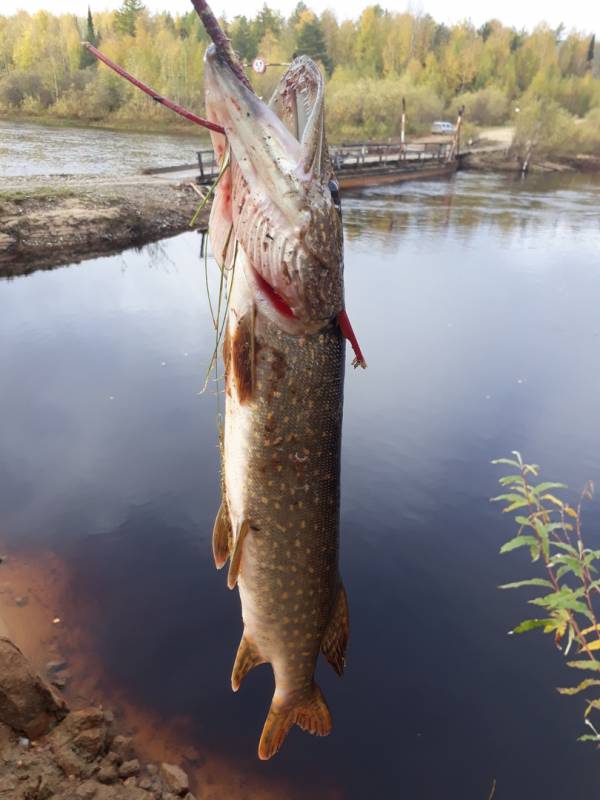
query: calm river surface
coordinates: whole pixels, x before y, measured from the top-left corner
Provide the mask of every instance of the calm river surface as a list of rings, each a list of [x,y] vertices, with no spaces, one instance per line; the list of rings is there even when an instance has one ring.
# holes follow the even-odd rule
[[[142,250],[0,282],[0,531],[11,547],[54,548],[67,562],[102,665],[134,701],[169,720],[182,715],[193,719],[193,737],[230,759],[232,771],[290,785],[285,797],[318,798],[335,788],[341,798],[400,798],[410,800],[487,800],[494,778],[503,800],[583,800],[599,793],[600,754],[575,740],[582,733],[581,702],[559,696],[553,688],[572,680],[551,642],[539,636],[509,637],[506,632],[529,613],[525,594],[498,592],[498,584],[528,576],[533,569],[524,556],[497,554],[513,528],[487,499],[497,492],[498,469],[489,460],[517,449],[544,467],[545,476],[579,487],[588,477],[600,485],[600,181],[581,177],[530,177],[525,183],[510,177],[463,173],[452,180],[374,189],[345,198],[347,308],[370,366],[366,372],[347,372],[344,435],[341,569],[351,607],[351,639],[346,676],[340,681],[324,663],[317,676],[333,712],[334,732],[327,740],[293,731],[278,757],[265,765],[255,759],[257,743],[272,692],[272,676],[266,666],[251,672],[237,696],[229,690],[229,677],[241,630],[238,598],[213,567],[210,538],[219,493],[215,395],[198,395],[213,344],[197,235],[188,233]],[[600,507],[592,504],[586,516],[589,545],[600,547]]]
[[[145,167],[169,166],[196,162],[196,151],[210,146],[207,136],[195,134],[194,126],[190,125],[190,135],[148,134],[99,129],[53,126],[9,122],[0,120],[0,176],[75,174],[121,174],[136,173]]]

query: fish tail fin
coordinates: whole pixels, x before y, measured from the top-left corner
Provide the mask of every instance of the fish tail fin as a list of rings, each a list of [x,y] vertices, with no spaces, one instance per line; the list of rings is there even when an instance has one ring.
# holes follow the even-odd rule
[[[314,735],[323,736],[327,735],[331,732],[332,726],[331,716],[325,700],[319,687],[314,682],[308,694],[291,703],[280,703],[274,697],[260,740],[258,753],[260,760],[267,760],[276,754],[281,747],[290,729],[296,724],[302,729]]]

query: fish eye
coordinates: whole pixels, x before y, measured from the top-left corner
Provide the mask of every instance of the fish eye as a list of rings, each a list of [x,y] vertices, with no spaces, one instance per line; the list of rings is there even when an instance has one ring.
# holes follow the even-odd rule
[[[330,180],[328,183],[328,187],[330,191],[332,198],[334,204],[339,211],[341,208],[341,201],[338,183],[334,180]]]

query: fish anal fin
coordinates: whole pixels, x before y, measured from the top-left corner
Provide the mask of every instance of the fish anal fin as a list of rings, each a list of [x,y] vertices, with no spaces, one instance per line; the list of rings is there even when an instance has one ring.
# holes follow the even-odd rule
[[[237,583],[241,562],[244,540],[249,529],[249,525],[248,520],[244,520],[240,526],[234,541],[227,581],[228,588],[233,589]]]
[[[228,511],[225,502],[222,502],[216,517],[213,529],[212,542],[214,560],[217,569],[221,569],[225,564],[229,556],[229,552],[231,536],[231,526]]]
[[[239,645],[231,677],[231,684],[233,692],[237,692],[243,679],[251,669],[265,662],[265,660],[259,653],[256,647],[244,634]]]
[[[325,657],[339,676],[343,674],[345,664],[346,651],[349,634],[349,616],[347,596],[343,585],[340,581],[338,590],[332,613],[321,644],[321,649]]]
[[[277,701],[274,697],[260,740],[258,753],[260,760],[268,760],[278,752],[291,728],[295,724],[304,730],[314,735],[323,736],[328,735],[332,728],[332,722],[329,710],[319,687],[313,683],[307,695],[291,703]]]

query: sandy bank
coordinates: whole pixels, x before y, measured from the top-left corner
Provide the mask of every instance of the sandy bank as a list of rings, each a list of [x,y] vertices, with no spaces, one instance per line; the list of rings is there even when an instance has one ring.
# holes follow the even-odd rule
[[[160,180],[150,176],[128,176],[120,178],[101,176],[57,176],[43,177],[31,176],[5,179],[0,187],[0,276],[27,274],[37,269],[50,268],[92,257],[117,252],[128,247],[143,245],[190,229],[189,224],[201,200],[188,183],[178,184]],[[206,227],[207,214],[202,214],[195,225],[201,229]]]

